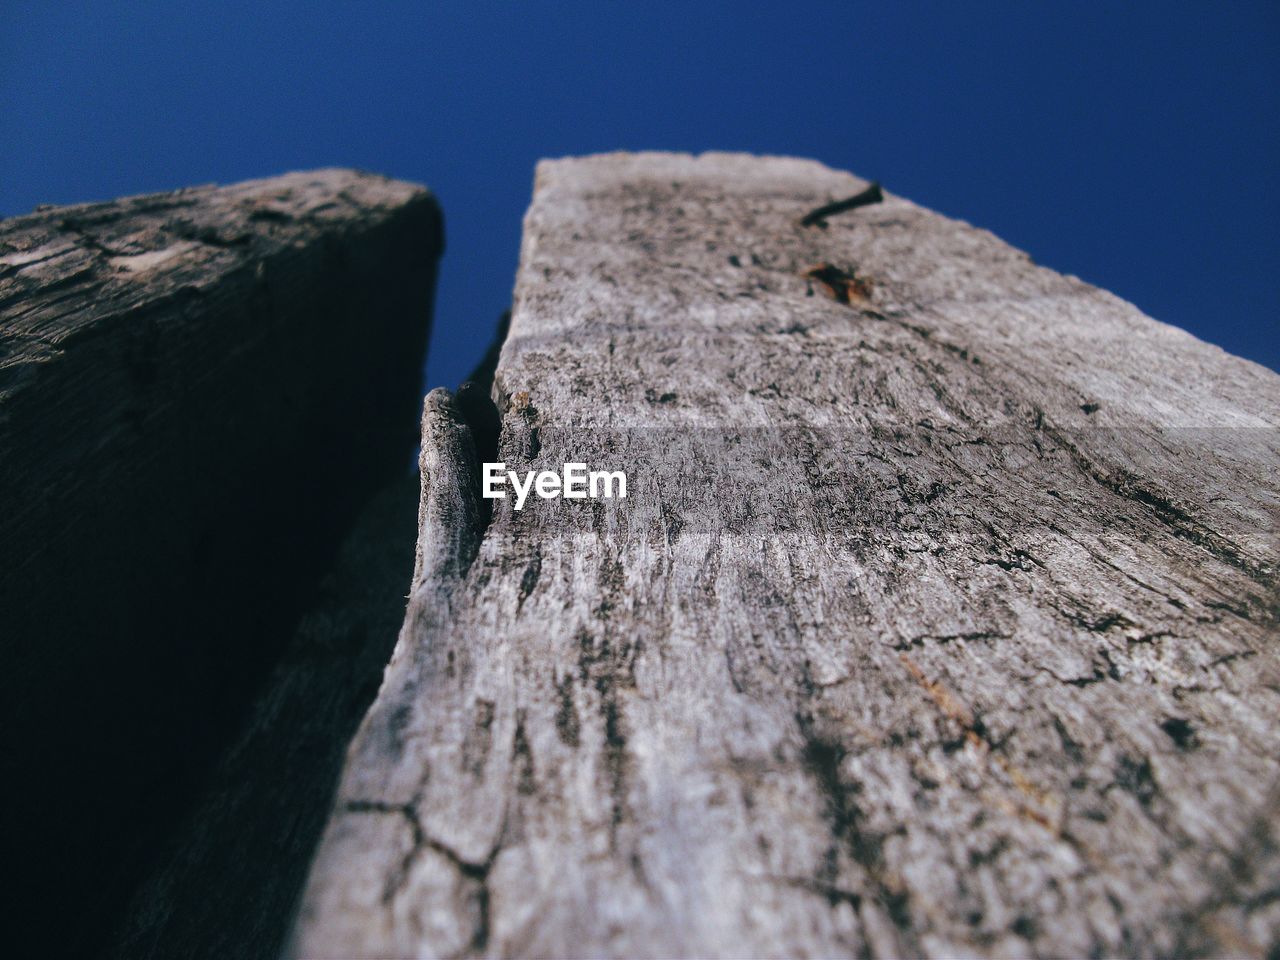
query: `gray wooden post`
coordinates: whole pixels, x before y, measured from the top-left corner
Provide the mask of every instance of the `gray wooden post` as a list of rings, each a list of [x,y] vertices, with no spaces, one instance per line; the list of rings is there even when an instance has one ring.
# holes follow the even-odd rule
[[[994,236],[894,196],[803,226],[808,211],[866,188],[865,181],[804,160],[723,155],[620,154],[541,163],[525,233],[511,326],[492,390],[503,420],[499,458],[518,471],[579,461],[628,473],[626,500],[499,499],[485,528],[465,419],[443,391],[425,409],[419,567],[407,617],[378,699],[351,747],[337,803],[313,867],[289,948],[293,956],[912,956],[1261,955],[1279,930],[1280,681],[1276,586],[1280,380],[1079,280],[1042,268]]]

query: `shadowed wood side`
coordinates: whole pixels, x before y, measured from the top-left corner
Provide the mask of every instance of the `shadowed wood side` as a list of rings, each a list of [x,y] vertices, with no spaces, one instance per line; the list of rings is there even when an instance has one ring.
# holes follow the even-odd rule
[[[4,800],[3,860],[17,881],[8,941],[24,954],[85,956],[95,948],[168,827],[179,817],[199,773],[236,725],[252,691],[269,673],[358,506],[409,460],[442,223],[434,198],[420,186],[347,170],[321,170],[244,183],[42,210],[0,223],[0,728]]]
[[[205,779],[199,797],[161,849],[111,937],[103,956],[128,960],[212,960],[277,956],[289,931],[289,924],[314,848],[327,819],[346,744],[372,702],[403,618],[407,586],[413,562],[418,494],[417,478],[405,473],[374,496],[351,527],[335,561],[244,721]]]
[[[512,321],[493,390],[502,418],[500,458],[517,471],[576,462],[628,472],[625,501],[499,500],[472,561],[437,566],[425,546],[466,541],[464,514],[431,508],[449,493],[425,483],[420,582],[379,696],[356,737],[294,931],[291,956],[647,956],[1264,955],[1279,931],[1280,652],[1277,648],[1280,376],[1154,321],[1110,294],[1043,268],[991,235],[892,196],[806,227],[805,213],[866,188],[865,182],[808,161],[726,155],[621,154],[542,163],[525,229]],[[423,448],[462,478],[475,464],[439,445],[429,419]],[[817,276],[841,276],[845,297],[828,296]]]

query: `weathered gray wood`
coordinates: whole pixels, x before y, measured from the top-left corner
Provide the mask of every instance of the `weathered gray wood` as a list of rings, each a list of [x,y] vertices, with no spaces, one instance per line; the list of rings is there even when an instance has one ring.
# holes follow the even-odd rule
[[[19,888],[6,903],[9,948],[34,955],[84,955],[131,887],[157,836],[178,813],[194,778],[278,655],[351,515],[374,488],[409,461],[441,225],[436,202],[422,187],[347,170],[324,170],[238,184],[40,211],[0,223],[0,690],[0,780],[5,786],[1,853]]]
[[[1280,653],[1277,649],[1280,377],[1144,316],[1112,295],[1043,268],[991,235],[894,197],[805,228],[805,213],[867,185],[807,160],[638,154],[542,163],[525,232],[513,317],[493,391],[503,415],[500,457],[516,470],[574,461],[628,471],[626,501],[501,500],[487,529],[475,527],[475,462],[449,398],[433,395],[425,419],[420,556],[409,613],[376,703],[351,746],[333,817],[314,864],[291,944],[293,956],[910,956],[1263,955],[1280,932]],[[841,304],[807,276],[821,263],[858,278]]]

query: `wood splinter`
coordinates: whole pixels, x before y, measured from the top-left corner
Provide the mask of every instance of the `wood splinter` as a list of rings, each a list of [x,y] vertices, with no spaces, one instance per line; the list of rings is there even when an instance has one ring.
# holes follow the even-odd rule
[[[878,182],[873,182],[866,189],[855,195],[843,200],[833,202],[816,208],[804,216],[800,222],[801,226],[815,226],[826,227],[826,219],[831,216],[863,206],[879,203],[884,199],[881,187]]]

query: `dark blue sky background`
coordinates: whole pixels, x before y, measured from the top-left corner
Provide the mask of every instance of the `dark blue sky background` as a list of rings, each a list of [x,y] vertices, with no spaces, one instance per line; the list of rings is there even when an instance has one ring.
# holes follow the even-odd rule
[[[429,383],[455,385],[481,353],[510,294],[534,161],[540,157],[618,149],[729,149],[802,155],[882,181],[891,191],[992,230],[1046,264],[1111,289],[1153,315],[1254,360],[1280,369],[1280,3],[906,3],[595,2],[305,3],[55,3],[6,1],[0,39],[0,215],[21,213],[42,202],[73,202],[326,165],[352,165],[426,183],[439,194],[446,212],[448,244],[439,290]]]

